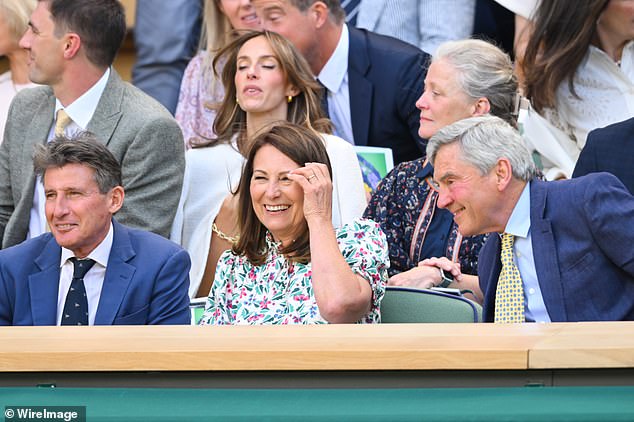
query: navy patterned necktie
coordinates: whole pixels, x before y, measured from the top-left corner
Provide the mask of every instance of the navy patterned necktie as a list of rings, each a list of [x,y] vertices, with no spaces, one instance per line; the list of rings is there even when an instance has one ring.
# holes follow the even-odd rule
[[[74,257],[69,259],[73,264],[74,269],[73,276],[69,290],[67,294],[61,321],[61,325],[88,325],[88,304],[84,281],[84,276],[90,269],[94,265],[95,261],[91,259],[85,259],[81,260]]]
[[[320,104],[325,117],[330,118],[329,112],[328,101],[328,90],[322,83],[319,79],[315,79],[321,87],[321,91]]]
[[[344,8],[346,15],[346,21],[352,26],[356,26],[357,17],[359,10],[361,0],[342,0],[340,5]]]

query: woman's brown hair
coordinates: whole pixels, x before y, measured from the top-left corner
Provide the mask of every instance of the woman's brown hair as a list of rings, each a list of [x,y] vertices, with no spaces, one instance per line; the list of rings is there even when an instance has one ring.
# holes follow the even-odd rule
[[[284,121],[279,121],[255,137],[247,154],[247,160],[242,172],[241,179],[238,189],[239,200],[238,209],[239,241],[232,247],[232,252],[237,255],[245,255],[253,265],[262,265],[265,261],[268,252],[266,248],[266,236],[267,230],[257,217],[253,208],[250,187],[253,171],[253,162],[256,154],[264,145],[271,145],[300,166],[310,162],[326,164],[330,175],[332,175],[331,166],[322,137],[312,129]],[[308,227],[304,223],[304,228],[298,238],[291,243],[278,251],[294,262],[306,263],[310,262],[310,248]]]
[[[287,120],[322,133],[332,133],[332,127],[321,108],[321,87],[316,81],[307,63],[303,57],[287,39],[276,33],[268,31],[248,31],[242,33],[235,39],[219,51],[212,62],[216,73],[221,80],[225,89],[225,95],[219,107],[217,116],[213,124],[213,128],[217,138],[193,145],[195,147],[211,146],[220,143],[229,143],[236,134],[246,133],[246,112],[241,109],[236,101],[236,93],[235,78],[238,54],[241,48],[247,41],[260,36],[265,37],[271,47],[283,73],[290,84],[297,88],[299,92],[288,105]],[[222,71],[218,74],[220,67]]]
[[[565,0],[542,0],[539,5],[534,16],[534,27],[533,32],[528,41],[522,67],[525,78],[524,93],[531,101],[537,111],[556,106],[555,101],[557,89],[562,82],[567,81],[573,95],[579,98],[574,89],[573,78],[589,47],[596,38],[596,22],[610,0],[587,0],[572,2]]]

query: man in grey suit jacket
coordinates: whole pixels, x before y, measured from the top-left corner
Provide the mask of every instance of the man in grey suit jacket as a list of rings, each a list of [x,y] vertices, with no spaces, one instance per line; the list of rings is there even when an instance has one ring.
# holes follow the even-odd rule
[[[0,154],[0,234],[4,248],[46,232],[43,189],[32,168],[33,145],[50,141],[57,131],[68,134],[86,130],[93,132],[113,153],[123,167],[123,183],[128,196],[117,220],[127,225],[168,236],[178,203],[184,170],[184,155],[182,135],[176,122],[162,106],[136,88],[122,81],[111,66],[126,31],[124,12],[117,0],[40,0],[30,19],[29,27],[19,44],[29,52],[29,75],[32,81],[48,86],[22,91],[11,104]],[[60,110],[71,119],[63,124],[65,119]]]

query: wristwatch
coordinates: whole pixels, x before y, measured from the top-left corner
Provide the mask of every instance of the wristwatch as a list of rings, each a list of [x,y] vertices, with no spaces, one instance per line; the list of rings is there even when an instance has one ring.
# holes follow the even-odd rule
[[[447,288],[445,287],[447,287],[454,281],[451,273],[448,273],[448,275],[444,272],[442,268],[439,268],[441,279],[441,283],[435,287]]]

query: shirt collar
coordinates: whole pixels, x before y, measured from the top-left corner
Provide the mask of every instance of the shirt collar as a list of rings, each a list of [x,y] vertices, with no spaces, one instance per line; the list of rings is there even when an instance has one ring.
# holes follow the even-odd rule
[[[339,91],[339,89],[347,74],[348,64],[349,40],[349,34],[347,25],[343,25],[341,35],[338,43],[333,53],[322,69],[318,76],[319,81],[331,92],[335,93]]]
[[[73,122],[83,130],[87,128],[88,124],[92,118],[101,97],[105,89],[110,73],[110,69],[109,67],[99,80],[88,90],[66,107],[64,108],[57,98],[55,102],[55,115],[59,109],[64,109]]]
[[[530,181],[525,186],[518,201],[517,202],[508,221],[504,232],[519,237],[527,238],[530,227]]]
[[[428,177],[433,176],[433,168],[432,163],[428,161],[425,165],[421,165],[417,173],[417,177],[423,179]]]
[[[108,258],[109,258],[113,242],[113,225],[111,220],[109,230],[107,235],[98,246],[94,249],[89,254],[86,258],[93,259],[97,263],[104,267],[107,267]],[[73,257],[76,255],[73,252],[63,247],[61,249],[61,256],[60,267],[64,265],[68,259]]]

